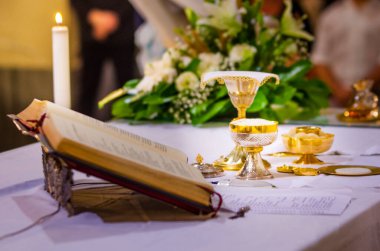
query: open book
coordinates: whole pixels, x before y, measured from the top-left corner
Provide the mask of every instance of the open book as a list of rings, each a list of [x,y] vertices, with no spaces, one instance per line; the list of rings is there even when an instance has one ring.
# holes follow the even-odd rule
[[[36,136],[41,142],[45,146],[68,163],[68,167],[131,189],[198,214],[212,214],[215,210],[212,205],[211,197],[214,192],[212,185],[205,180],[199,170],[188,165],[186,155],[178,150],[117,128],[79,113],[47,101],[40,101],[35,99],[27,108],[18,114],[11,117],[20,130]]]

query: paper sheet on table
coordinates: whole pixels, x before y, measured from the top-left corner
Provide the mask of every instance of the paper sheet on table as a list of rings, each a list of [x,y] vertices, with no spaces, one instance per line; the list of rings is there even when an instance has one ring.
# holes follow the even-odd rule
[[[349,204],[351,200],[351,196],[343,193],[336,193],[329,191],[318,191],[312,192],[308,189],[305,189],[293,191],[290,189],[277,189],[266,192],[262,190],[258,192],[252,190],[248,191],[240,190],[241,191],[223,189],[221,190],[217,190],[223,195],[223,203],[222,207],[237,211],[242,207],[247,206],[251,208],[250,212],[258,214],[278,214],[301,215],[341,215],[345,209]]]

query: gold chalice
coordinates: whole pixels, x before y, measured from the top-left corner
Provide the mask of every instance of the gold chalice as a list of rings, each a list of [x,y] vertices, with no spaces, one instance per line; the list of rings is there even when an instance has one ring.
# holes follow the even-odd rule
[[[246,111],[252,104],[260,86],[266,83],[269,79],[273,78],[276,80],[276,84],[279,84],[280,79],[277,75],[269,73],[246,71],[218,71],[214,72],[209,72],[202,75],[201,84],[202,89],[209,81],[216,81],[221,84],[225,84],[227,88],[229,96],[233,105],[238,110],[238,117],[234,119],[239,119],[246,118]],[[237,145],[227,156],[222,156],[214,162],[214,166],[221,167],[226,170],[239,170],[243,165],[245,161],[246,155],[241,146]],[[266,160],[265,162],[267,167],[271,166]]]
[[[229,124],[231,136],[234,141],[244,149],[247,154],[245,163],[237,174],[236,177],[240,179],[254,179],[252,180],[273,178],[273,176],[265,166],[260,154],[264,146],[273,143],[277,136],[278,122],[261,119],[239,119],[233,121]]]
[[[300,158],[292,163],[299,164],[324,164],[324,162],[318,159],[314,154],[322,153],[330,149],[332,145],[334,139],[334,135],[332,134],[322,132],[321,128],[313,126],[303,126],[297,127],[291,133],[282,135],[282,139],[285,146],[289,152],[293,153],[302,154]]]

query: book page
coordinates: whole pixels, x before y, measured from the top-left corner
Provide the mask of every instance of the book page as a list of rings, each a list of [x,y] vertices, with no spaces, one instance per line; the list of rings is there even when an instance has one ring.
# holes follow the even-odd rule
[[[59,107],[60,111],[52,109],[49,104],[49,111],[48,115],[63,137],[71,140],[77,143],[106,153],[127,160],[137,163],[137,164],[184,178],[203,183],[207,183],[200,172],[196,169],[187,164],[187,157],[182,152],[167,146],[109,125],[84,115]]]
[[[303,192],[285,192],[280,190],[265,192],[248,192],[233,192],[223,189],[223,192],[220,191],[223,197],[223,203],[222,207],[235,211],[237,211],[242,207],[247,206],[251,207],[249,212],[259,214],[276,214],[299,215],[341,215],[351,201],[351,196],[329,192],[310,193],[307,191]]]

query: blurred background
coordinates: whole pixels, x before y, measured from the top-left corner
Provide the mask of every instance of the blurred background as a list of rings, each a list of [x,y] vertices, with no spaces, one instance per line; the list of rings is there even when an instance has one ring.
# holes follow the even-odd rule
[[[53,95],[52,74],[52,28],[55,24],[54,17],[56,12],[62,12],[63,22],[69,29],[72,101],[76,103],[78,99],[78,90],[80,83],[81,56],[80,51],[81,44],[80,39],[80,27],[77,13],[69,0],[33,0],[0,1],[0,152],[30,143],[35,141],[21,135],[6,116],[6,114],[17,113],[23,109],[35,98],[43,100],[52,100]],[[315,31],[317,21],[322,9],[333,1],[321,0],[301,0],[296,2],[309,17],[308,22],[310,33]],[[122,83],[116,83],[111,63],[106,63],[103,68],[100,81],[101,87],[97,92],[97,100]],[[176,0],[150,0],[152,5],[161,5],[162,9],[156,8],[158,17],[167,18],[165,12],[181,13],[181,8],[192,1]],[[131,0],[132,5],[136,8],[134,23],[129,27],[132,33],[144,22],[144,5],[148,1]],[[97,112],[93,116],[102,120],[110,119],[108,109]],[[163,52],[163,47],[169,43],[161,40],[162,49],[158,46],[154,48],[156,54]],[[174,27],[178,24],[175,20],[168,19],[166,28]],[[153,29],[159,29],[159,25],[153,25]],[[136,70],[135,75],[140,76],[140,72]]]

